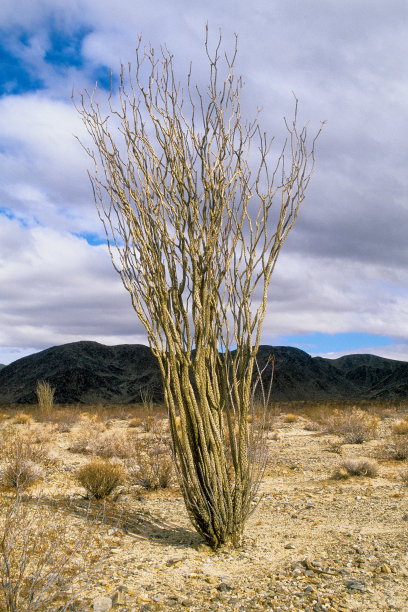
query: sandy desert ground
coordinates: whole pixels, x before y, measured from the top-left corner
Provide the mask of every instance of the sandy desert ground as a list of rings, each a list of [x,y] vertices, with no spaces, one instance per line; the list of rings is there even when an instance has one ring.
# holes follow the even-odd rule
[[[279,407],[269,439],[269,462],[261,488],[262,497],[257,509],[249,519],[242,548],[215,552],[206,546],[190,525],[178,487],[174,482],[164,489],[148,490],[129,479],[104,501],[88,501],[75,476],[76,470],[90,460],[92,453],[120,457],[109,461],[131,465],[127,445],[138,439],[149,439],[166,422],[158,417],[141,416],[137,407],[113,410],[64,408],[48,418],[39,418],[35,410],[11,409],[3,409],[1,428],[3,435],[2,463],[4,472],[4,449],[13,435],[29,435],[33,444],[47,446],[47,459],[42,461],[42,472],[37,481],[23,492],[21,506],[27,514],[40,510],[43,516],[59,517],[72,543],[91,526],[81,553],[85,564],[95,565],[92,570],[74,580],[75,589],[84,588],[68,609],[80,611],[113,609],[118,611],[213,610],[251,612],[266,610],[347,611],[408,610],[408,511],[407,460],[397,460],[384,452],[395,424],[408,415],[408,410],[401,405],[397,408],[377,409],[378,426],[373,438],[358,444],[344,443],[344,437],[327,432],[321,417],[329,409],[292,407],[293,417],[287,415],[289,407]],[[351,457],[367,458],[378,465],[378,476],[347,476],[343,468],[338,479],[332,477],[344,460]],[[56,600],[37,609],[57,610],[70,593],[65,584]],[[14,495],[13,488],[3,486],[2,521]],[[48,541],[58,548],[58,533],[41,536],[44,550]],[[104,552],[99,556],[102,528]]]

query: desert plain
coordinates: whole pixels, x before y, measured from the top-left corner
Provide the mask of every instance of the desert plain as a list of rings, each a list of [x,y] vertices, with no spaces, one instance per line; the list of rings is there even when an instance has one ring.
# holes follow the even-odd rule
[[[272,427],[268,435],[268,460],[255,510],[248,520],[241,548],[210,549],[191,526],[176,479],[170,470],[165,409],[161,406],[54,406],[52,413],[44,414],[35,406],[3,406],[1,414],[1,524],[2,528],[0,610],[13,610],[7,596],[14,585],[19,598],[16,610],[137,611],[299,611],[327,612],[354,611],[369,612],[390,610],[408,612],[408,402],[348,404],[277,403],[273,406]],[[96,500],[79,481],[79,470],[97,458],[117,468],[120,478],[109,495]],[[32,449],[32,481],[16,486],[9,474],[17,439]],[[24,548],[26,564],[19,585],[15,583]]]

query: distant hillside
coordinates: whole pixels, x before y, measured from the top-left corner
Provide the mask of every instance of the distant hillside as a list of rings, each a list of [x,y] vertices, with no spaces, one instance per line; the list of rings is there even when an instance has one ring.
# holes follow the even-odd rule
[[[117,403],[127,403],[140,400],[140,392],[146,389],[150,389],[156,399],[161,399],[162,393],[160,374],[156,360],[148,347],[141,345],[120,345],[112,347],[89,341],[80,341],[50,348],[18,360],[8,365],[0,371],[0,403],[36,403],[35,389],[37,380],[46,380],[56,388],[55,399],[56,403],[96,402]]]
[[[55,401],[59,403],[129,403],[139,401],[143,392],[147,390],[152,393],[155,400],[161,400],[163,395],[160,374],[157,362],[150,349],[143,345],[129,345],[107,346],[92,341],[81,341],[50,348],[16,361],[0,370],[0,403],[36,403],[35,389],[37,380],[46,380],[56,388]],[[312,357],[300,349],[285,347],[261,346],[258,355],[258,361],[261,369],[271,354],[275,355],[275,371],[272,398],[279,401],[302,400],[381,399],[398,399],[408,398],[408,363],[369,355],[351,355],[332,360],[319,357]],[[270,372],[266,371],[264,383],[268,384]]]
[[[4,364],[0,364],[0,370],[6,366]]]

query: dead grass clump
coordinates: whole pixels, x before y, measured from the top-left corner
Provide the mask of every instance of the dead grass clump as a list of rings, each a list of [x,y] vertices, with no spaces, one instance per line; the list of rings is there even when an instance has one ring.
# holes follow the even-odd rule
[[[333,478],[338,479],[345,479],[351,476],[363,476],[373,478],[378,475],[378,465],[376,461],[365,458],[346,458],[341,463],[333,474]]]
[[[284,419],[283,419],[285,423],[293,423],[298,421],[298,417],[296,414],[290,413],[288,413],[284,415]]]
[[[86,464],[80,467],[75,474],[77,480],[87,491],[88,497],[96,499],[104,499],[118,487],[125,482],[126,474],[123,466],[119,463],[100,458],[94,458]]]
[[[173,478],[173,461],[169,445],[169,441],[159,434],[139,440],[135,450],[134,456],[127,464],[130,478],[133,483],[146,489],[154,490],[161,488],[166,488],[170,485]]]
[[[360,444],[368,440],[375,438],[377,432],[378,418],[370,415],[365,411],[358,409],[353,409],[350,411],[335,410],[333,413],[326,416],[323,422],[326,432],[329,433],[342,436],[345,443],[354,444]]]
[[[395,423],[392,427],[392,433],[394,436],[401,435],[408,435],[408,422],[405,418]]]
[[[75,533],[70,522],[62,511],[42,504],[40,497],[32,504],[23,503],[19,492],[11,499],[3,497],[0,503],[0,526],[2,535],[0,542],[0,609],[9,612],[30,612],[36,610],[57,610],[61,612],[68,610],[82,590],[88,586],[92,572],[103,558],[103,534],[99,522],[86,520],[79,533]],[[82,580],[82,587],[78,588],[77,578]]]
[[[394,435],[387,440],[383,445],[381,453],[384,458],[400,461],[408,460],[408,435]]]

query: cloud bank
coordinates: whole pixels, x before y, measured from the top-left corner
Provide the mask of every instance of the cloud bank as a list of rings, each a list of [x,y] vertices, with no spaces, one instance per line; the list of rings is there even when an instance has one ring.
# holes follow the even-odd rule
[[[328,121],[317,147],[316,170],[298,221],[282,253],[273,278],[262,342],[294,343],[312,353],[335,356],[349,352],[368,352],[408,360],[408,149],[406,141],[408,76],[407,2],[394,0],[391,7],[379,0],[348,0],[341,3],[256,0],[251,4],[231,2],[190,3],[185,0],[149,3],[120,0],[115,4],[92,0],[70,2],[5,0],[0,5],[1,54],[3,66],[0,88],[0,364],[52,345],[82,339],[93,339],[109,344],[147,341],[143,330],[131,308],[130,301],[110,263],[86,172],[90,162],[74,136],[86,137],[70,98],[73,90],[109,87],[109,68],[117,74],[120,63],[132,61],[138,34],[157,47],[165,42],[173,53],[181,79],[192,61],[195,78],[204,90],[208,71],[203,45],[206,21],[214,44],[221,27],[225,49],[232,50],[234,31],[239,35],[238,70],[246,81],[242,99],[243,113],[250,118],[262,106],[261,125],[269,134],[275,134],[277,150],[284,139],[283,116],[292,116],[294,91],[299,99],[300,122],[309,121],[309,134],[315,133],[323,119]]]

